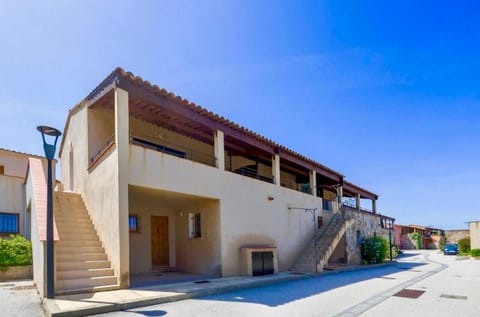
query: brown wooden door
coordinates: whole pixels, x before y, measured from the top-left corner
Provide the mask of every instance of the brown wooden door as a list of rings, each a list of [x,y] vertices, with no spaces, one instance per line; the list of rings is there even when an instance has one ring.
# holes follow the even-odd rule
[[[169,266],[169,260],[168,221],[168,217],[164,216],[151,216],[151,242],[152,262],[152,266]]]

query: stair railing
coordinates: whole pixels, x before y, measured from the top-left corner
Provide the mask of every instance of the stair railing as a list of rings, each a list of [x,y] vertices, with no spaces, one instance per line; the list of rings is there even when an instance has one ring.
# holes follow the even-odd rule
[[[315,272],[318,272],[318,265],[320,261],[320,257],[318,247],[318,241],[324,236],[328,229],[335,225],[339,218],[341,223],[347,219],[345,209],[343,208],[343,204],[342,202],[335,212],[332,217],[325,226],[322,227],[321,230],[317,231],[315,236],[314,237],[313,241],[313,245],[315,252]]]

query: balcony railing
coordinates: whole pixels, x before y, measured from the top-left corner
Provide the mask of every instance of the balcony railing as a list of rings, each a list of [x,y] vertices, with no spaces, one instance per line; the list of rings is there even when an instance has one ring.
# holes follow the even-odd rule
[[[357,209],[357,207],[356,200],[351,198],[343,198],[343,205],[349,207]],[[371,213],[373,212],[372,210],[365,207],[360,206],[360,210]]]
[[[111,135],[104,144],[102,144],[89,160],[89,164],[88,169],[90,169],[97,164],[97,163],[107,152],[115,143],[115,135]]]
[[[233,172],[237,174],[252,178],[254,178],[265,182],[272,183],[273,183],[273,178],[270,178],[265,176],[259,175],[256,169],[246,166],[247,167],[242,167],[232,171]]]
[[[152,140],[148,138],[141,136],[131,136],[131,143],[139,146],[160,152],[170,155],[200,163],[211,166],[216,166],[215,158],[213,155],[201,152],[182,145],[170,142],[166,142],[158,143],[158,141]]]

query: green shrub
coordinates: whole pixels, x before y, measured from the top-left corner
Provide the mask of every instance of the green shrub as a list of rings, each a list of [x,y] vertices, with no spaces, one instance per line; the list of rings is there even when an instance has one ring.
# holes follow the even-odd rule
[[[480,257],[480,249],[476,248],[478,249],[471,249],[470,251],[470,255],[474,257]]]
[[[465,238],[458,240],[459,252],[462,253],[469,253],[471,248],[470,243],[470,238],[468,237],[466,238]]]
[[[10,266],[21,266],[28,265],[32,264],[32,253],[31,242],[19,235],[13,236],[13,235],[8,239],[0,239],[0,270],[6,270]]]
[[[396,245],[392,245],[392,254],[393,258],[397,257],[400,253],[399,247]]]
[[[442,250],[443,252],[446,242],[446,238],[444,234],[442,234],[439,241],[439,250]]]
[[[373,236],[375,237],[366,238],[363,243],[361,248],[362,258],[365,261],[370,264],[382,263],[386,256],[388,248],[388,244],[387,240],[381,237]]]
[[[418,251],[418,249],[422,249],[422,236],[421,234],[417,232],[413,232],[408,234],[409,238],[414,241],[415,245],[415,247]]]

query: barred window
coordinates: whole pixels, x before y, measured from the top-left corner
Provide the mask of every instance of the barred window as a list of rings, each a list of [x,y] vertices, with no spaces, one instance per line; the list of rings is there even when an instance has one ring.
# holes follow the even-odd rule
[[[19,215],[17,214],[4,213],[0,213],[0,234],[12,234],[19,233]]]
[[[189,237],[190,239],[197,238],[201,238],[201,214],[199,213],[189,213]]]
[[[132,232],[140,232],[139,219],[137,215],[129,215],[128,221],[129,231]]]

